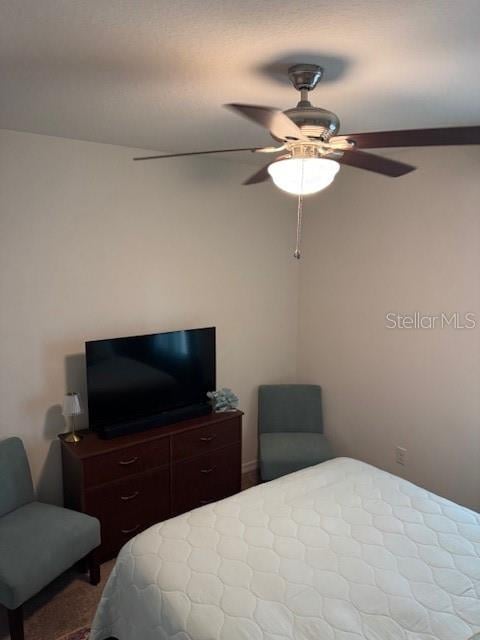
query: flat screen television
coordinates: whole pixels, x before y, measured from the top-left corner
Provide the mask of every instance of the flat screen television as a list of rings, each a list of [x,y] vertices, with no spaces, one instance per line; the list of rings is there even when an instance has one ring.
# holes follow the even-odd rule
[[[85,343],[89,423],[90,428],[107,438],[174,422],[210,412],[210,405],[206,393],[216,388],[216,356],[215,327],[204,328],[146,335],[91,341]]]

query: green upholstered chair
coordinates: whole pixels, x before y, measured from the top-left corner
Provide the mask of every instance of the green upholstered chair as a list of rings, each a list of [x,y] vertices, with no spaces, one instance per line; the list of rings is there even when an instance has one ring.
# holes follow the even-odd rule
[[[23,604],[55,578],[82,559],[88,558],[91,584],[98,584],[100,577],[99,565],[95,552],[100,543],[100,524],[98,520],[82,513],[35,501],[30,469],[23,444],[19,438],[14,437],[0,441],[0,603],[7,608],[11,640],[23,640]]]
[[[333,457],[332,448],[323,434],[321,389],[319,385],[293,384],[283,384],[281,385],[261,385],[259,389],[258,422],[259,440],[260,474],[263,481],[267,481],[324,461]]]

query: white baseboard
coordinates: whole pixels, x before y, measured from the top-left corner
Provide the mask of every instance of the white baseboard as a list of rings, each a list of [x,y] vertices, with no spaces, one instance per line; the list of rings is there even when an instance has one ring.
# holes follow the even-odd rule
[[[242,474],[250,472],[256,470],[258,467],[258,461],[256,460],[251,460],[253,461],[246,462],[242,464]]]

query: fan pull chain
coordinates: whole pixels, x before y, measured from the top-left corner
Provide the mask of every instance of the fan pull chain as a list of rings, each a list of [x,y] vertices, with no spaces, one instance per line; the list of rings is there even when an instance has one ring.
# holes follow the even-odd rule
[[[297,220],[296,242],[296,246],[294,254],[293,254],[296,259],[300,259],[301,255],[300,251],[301,237],[302,226],[303,208],[303,195],[299,195],[298,199]]]
[[[303,195],[301,195],[304,187],[304,162],[305,161],[301,160],[300,165],[300,192],[298,197],[297,218],[296,243],[296,247],[294,253],[294,257],[299,260],[301,256],[300,248],[301,240],[302,223],[303,211]]]

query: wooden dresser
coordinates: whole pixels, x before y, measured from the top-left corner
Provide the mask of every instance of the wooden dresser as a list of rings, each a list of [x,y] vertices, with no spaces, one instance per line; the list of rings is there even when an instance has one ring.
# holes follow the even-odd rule
[[[100,518],[102,530],[102,545],[99,553],[102,561],[115,556],[126,541],[152,524],[238,492],[241,487],[241,442],[242,412],[217,413],[109,440],[102,440],[95,433],[88,431],[79,432],[84,437],[78,444],[68,443],[61,437],[65,507],[81,511]]]

